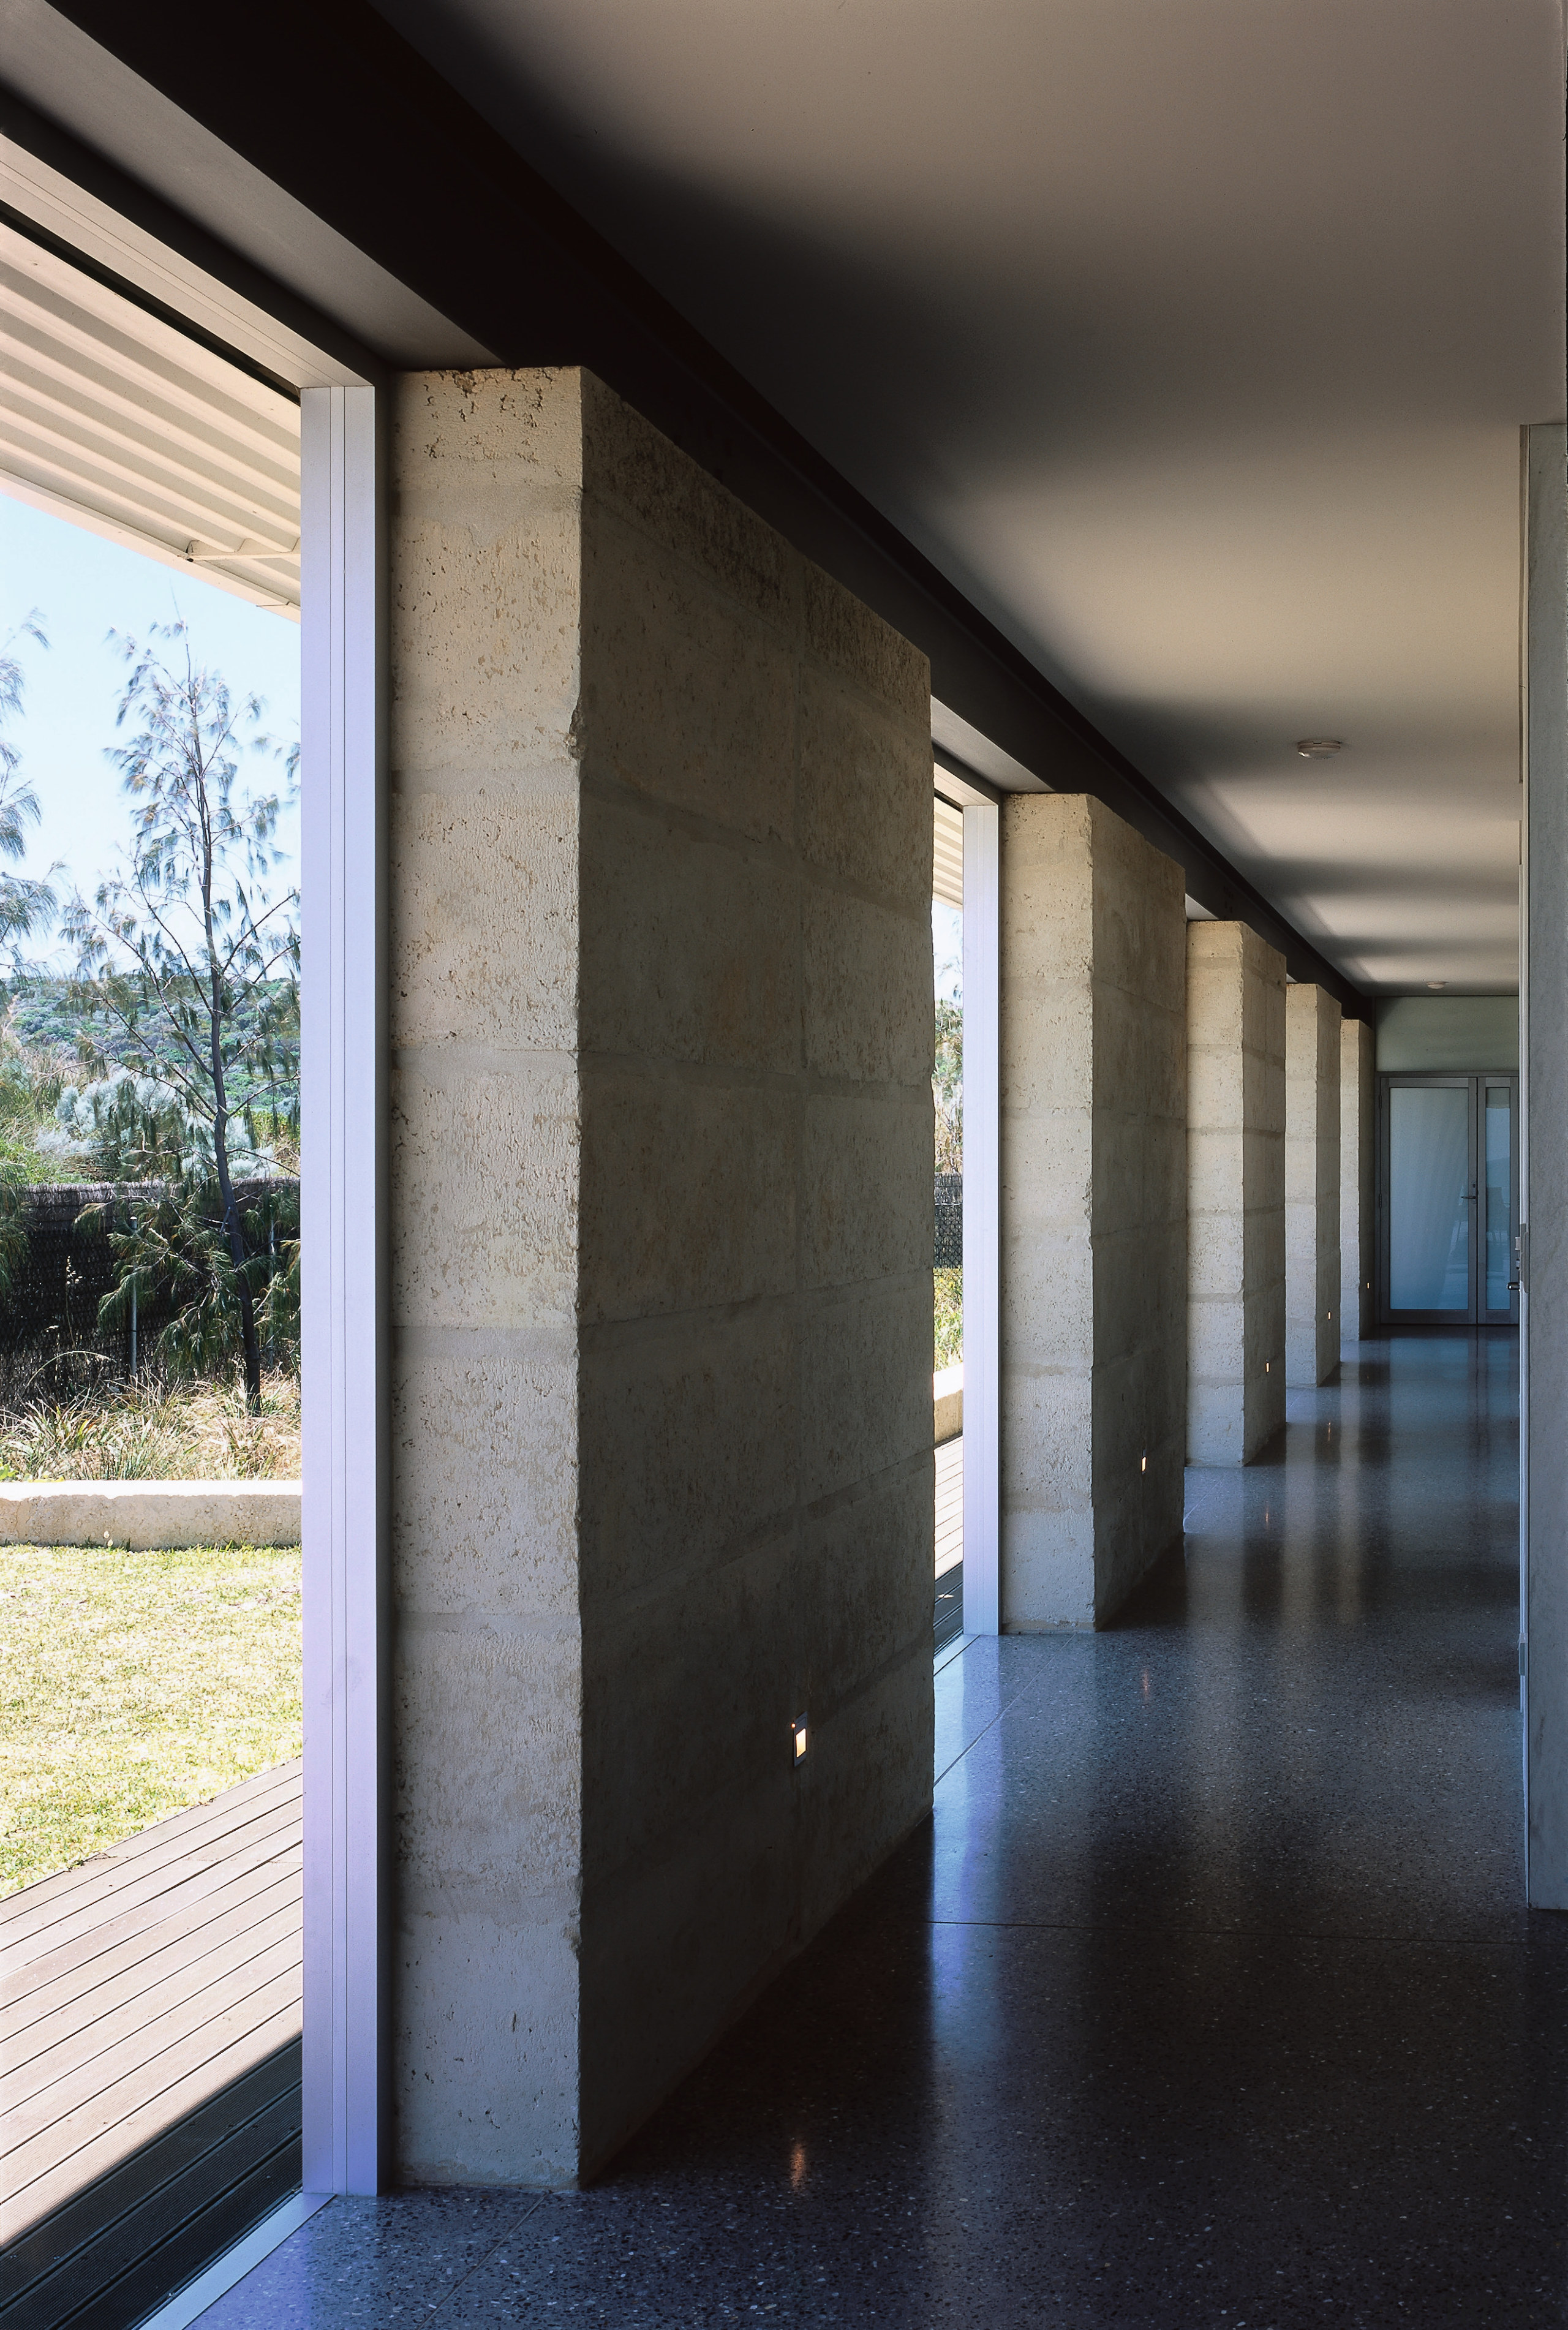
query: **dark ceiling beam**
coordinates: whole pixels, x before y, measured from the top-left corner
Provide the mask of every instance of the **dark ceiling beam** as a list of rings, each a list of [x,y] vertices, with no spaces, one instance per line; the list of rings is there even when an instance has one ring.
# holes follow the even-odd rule
[[[52,0],[61,14],[507,365],[587,366],[803,552],[830,572],[930,657],[934,695],[1054,790],[1094,793],[1184,868],[1188,893],[1216,917],[1243,920],[1282,952],[1295,979],[1319,983],[1356,1017],[1372,1007],[1107,738],[363,0],[269,0],[263,14],[189,0],[128,9],[121,0]]]

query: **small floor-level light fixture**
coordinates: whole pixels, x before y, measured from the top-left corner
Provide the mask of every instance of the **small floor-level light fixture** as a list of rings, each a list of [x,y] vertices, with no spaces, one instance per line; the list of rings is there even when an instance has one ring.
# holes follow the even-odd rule
[[[792,1728],[793,1760],[794,1766],[798,1766],[807,1755],[808,1743],[808,1727],[807,1715],[803,1714],[793,1720]]]

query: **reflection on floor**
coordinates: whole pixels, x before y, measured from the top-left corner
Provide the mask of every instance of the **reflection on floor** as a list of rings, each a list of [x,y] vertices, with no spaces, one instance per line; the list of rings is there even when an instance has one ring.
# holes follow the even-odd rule
[[[1294,2330],[1306,2324],[1493,2330],[1564,2322],[1568,2177],[1568,1920],[1522,1909],[1516,1623],[1514,1338],[1417,1335],[1358,1348],[1334,1386],[1293,1398],[1283,1444],[1246,1473],[1191,1474],[1187,1561],[1169,1564],[1120,1626],[1094,1638],[974,1641],[940,1668],[935,1817],[738,2027],[590,2192],[548,2196],[446,2192],[331,2205],[204,2317],[206,2330],[270,2330],[436,2318],[440,2330],[508,2324],[710,2325],[1154,2325],[1173,2330]]]
[[[213,1802],[169,1817],[75,1869],[25,1888],[0,1903],[0,2323],[8,2330],[130,2323],[299,2183],[299,2042],[301,1969],[301,1782],[298,1761],[226,1791]]]
[[[963,1545],[963,1440],[961,1433],[935,1450],[935,1562],[936,1582],[934,1647],[939,1652],[960,1634],[963,1624],[962,1574]]]

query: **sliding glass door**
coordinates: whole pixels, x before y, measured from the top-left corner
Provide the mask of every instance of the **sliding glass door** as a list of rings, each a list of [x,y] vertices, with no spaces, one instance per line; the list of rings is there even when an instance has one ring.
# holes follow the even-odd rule
[[[1380,1081],[1380,1309],[1385,1324],[1516,1324],[1517,1078],[1512,1075],[1385,1075]]]

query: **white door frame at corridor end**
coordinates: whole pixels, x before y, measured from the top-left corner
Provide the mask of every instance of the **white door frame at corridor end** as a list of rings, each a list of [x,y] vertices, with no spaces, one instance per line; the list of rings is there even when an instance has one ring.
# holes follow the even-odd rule
[[[378,407],[373,387],[333,385],[302,392],[302,1294],[305,1705],[304,2183],[307,2193],[373,2193],[380,2186],[388,2095],[384,2061],[387,1983],[383,1875],[387,1511],[383,1274],[383,592]]]
[[[1521,848],[1520,1083],[1520,1659],[1528,1904],[1534,1908],[1568,1909],[1568,1486],[1561,1455],[1568,1430],[1568,431],[1556,422],[1524,431],[1524,551],[1523,630],[1525,803]]]

